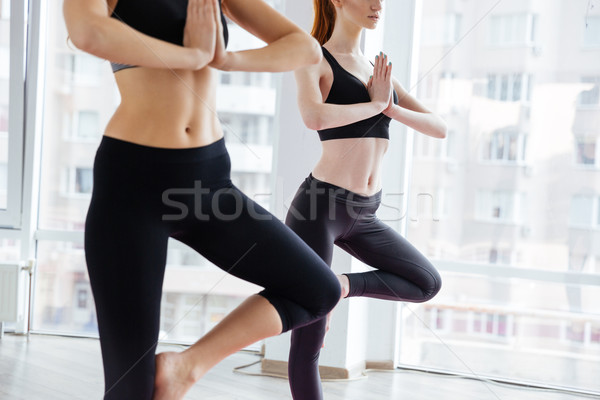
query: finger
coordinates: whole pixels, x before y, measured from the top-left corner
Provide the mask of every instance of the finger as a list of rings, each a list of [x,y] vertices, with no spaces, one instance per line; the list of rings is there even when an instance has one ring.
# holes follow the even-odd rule
[[[193,16],[194,8],[195,4],[194,0],[189,0],[187,10],[187,16],[188,18],[192,16]]]
[[[379,79],[381,75],[381,69],[382,55],[380,52],[380,54],[376,56],[376,60],[373,73],[374,79]]]
[[[216,23],[220,22],[220,10],[218,2],[218,0],[209,0],[209,1],[211,4],[211,10],[213,14],[212,14]]]
[[[380,52],[376,57],[376,59],[373,72],[374,77],[378,78],[379,76],[381,60],[381,56],[383,54]]]

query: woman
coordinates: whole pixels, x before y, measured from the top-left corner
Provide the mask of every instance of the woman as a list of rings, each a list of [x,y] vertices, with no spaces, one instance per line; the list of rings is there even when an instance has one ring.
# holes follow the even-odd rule
[[[314,0],[315,20],[312,34],[323,46],[324,59],[318,64],[305,67],[296,71],[300,112],[307,127],[318,131],[322,144],[322,156],[312,172],[296,192],[285,222],[331,266],[334,243],[377,271],[342,275],[342,292],[344,297],[361,296],[388,300],[422,302],[429,300],[441,289],[440,275],[427,259],[402,237],[374,215],[381,201],[381,162],[388,145],[390,120],[394,119],[429,136],[444,138],[446,133],[445,123],[408,94],[391,74],[392,67],[383,53],[377,56],[373,66],[360,52],[360,38],[363,29],[375,29],[382,11],[382,0]],[[325,318],[293,331],[289,363],[290,386],[295,400],[322,400],[318,361],[327,323]]]
[[[76,47],[111,61],[122,101],[107,127],[95,159],[93,194],[86,221],[85,246],[89,275],[96,305],[104,369],[106,399],[181,399],[191,386],[224,357],[254,342],[306,324],[326,315],[340,299],[340,283],[324,262],[286,226],[240,192],[230,181],[230,162],[216,113],[216,73],[214,69],[254,71],[284,71],[318,62],[321,57],[317,42],[261,0],[164,0],[64,0],[64,14],[70,38]],[[228,272],[265,288],[261,293],[250,297],[209,333],[184,352],[154,354],[158,337],[161,291],[169,236],[182,241]],[[227,31],[223,13],[269,45],[260,49],[232,53],[226,51]]]

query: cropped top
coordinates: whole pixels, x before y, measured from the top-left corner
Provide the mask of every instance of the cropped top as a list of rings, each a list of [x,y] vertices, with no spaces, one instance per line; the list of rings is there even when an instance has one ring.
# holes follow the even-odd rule
[[[188,0],[119,0],[111,16],[112,17],[147,35],[178,45],[183,45],[183,39],[187,13]],[[136,66],[110,62],[113,72],[128,68],[132,68]],[[221,19],[223,26],[223,32],[225,44],[227,46],[228,38],[228,32],[225,18],[221,9]],[[221,5],[221,0],[219,0],[219,5]]]
[[[328,50],[322,47],[324,56],[332,68],[333,74],[333,82],[329,93],[325,103],[334,104],[348,104],[365,103],[371,101],[367,88],[363,82],[355,76],[343,68],[331,54]],[[372,137],[389,139],[389,126],[391,118],[381,113],[372,117],[346,125],[338,127],[320,130],[318,132],[321,141],[346,138],[353,138]],[[393,92],[393,102],[398,105],[398,97],[395,89]]]

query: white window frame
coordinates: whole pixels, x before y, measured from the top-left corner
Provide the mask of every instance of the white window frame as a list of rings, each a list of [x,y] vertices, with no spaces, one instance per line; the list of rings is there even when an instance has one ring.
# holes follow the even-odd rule
[[[26,2],[15,0],[10,0],[10,41],[9,98],[8,143],[7,184],[7,203],[5,209],[0,209],[0,227],[17,229],[21,226],[23,167],[23,145],[25,122],[25,85],[26,35],[28,11]]]

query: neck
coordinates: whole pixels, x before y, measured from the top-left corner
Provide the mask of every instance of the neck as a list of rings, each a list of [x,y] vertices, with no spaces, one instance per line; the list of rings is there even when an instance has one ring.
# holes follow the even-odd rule
[[[359,55],[362,54],[360,47],[361,34],[363,29],[357,25],[343,19],[338,16],[335,25],[331,38],[328,40],[327,44],[330,50],[340,53]]]

